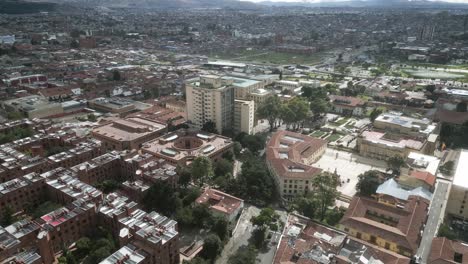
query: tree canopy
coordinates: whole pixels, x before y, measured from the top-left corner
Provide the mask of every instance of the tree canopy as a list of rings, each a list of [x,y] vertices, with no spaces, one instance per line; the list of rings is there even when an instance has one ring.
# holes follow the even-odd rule
[[[271,96],[266,99],[264,103],[258,106],[257,111],[258,118],[265,119],[268,121],[270,128],[270,132],[271,130],[272,132],[276,125],[276,123],[280,117],[281,113],[281,101],[279,97],[277,96]]]
[[[191,169],[193,180],[197,181],[200,185],[203,185],[206,181],[207,180],[212,178],[214,174],[214,173],[211,160],[207,157],[203,156],[199,156],[201,157],[198,157],[192,162]]]
[[[172,186],[165,182],[158,181],[152,185],[147,192],[143,198],[142,203],[148,211],[156,211],[168,216],[173,214],[177,208],[177,203],[176,205],[178,199]]]
[[[318,210],[320,221],[324,219],[328,207],[334,205],[335,201],[338,195],[336,188],[338,184],[337,176],[329,173],[323,172],[313,178],[312,183],[314,189],[315,197],[317,201],[318,205]]]
[[[254,247],[248,246],[243,246],[238,249],[235,254],[230,257],[228,261],[228,264],[255,264],[256,262],[257,251]]]
[[[371,170],[364,173],[358,176],[359,180],[356,186],[356,191],[361,195],[370,197],[371,195],[375,194],[378,187],[382,182],[380,178],[381,173],[378,171]]]

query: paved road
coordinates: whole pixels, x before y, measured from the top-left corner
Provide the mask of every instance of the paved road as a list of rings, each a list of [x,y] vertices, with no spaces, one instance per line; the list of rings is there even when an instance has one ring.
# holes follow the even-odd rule
[[[432,240],[436,235],[439,225],[443,222],[445,209],[448,197],[448,192],[450,188],[451,183],[443,180],[438,180],[432,199],[429,210],[428,217],[421,241],[420,246],[416,254],[421,257],[421,263],[425,264],[427,262],[431,248]]]

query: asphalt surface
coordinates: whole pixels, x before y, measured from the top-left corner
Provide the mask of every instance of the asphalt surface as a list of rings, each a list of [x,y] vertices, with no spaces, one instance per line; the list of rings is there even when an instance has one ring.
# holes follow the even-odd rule
[[[419,248],[417,252],[417,256],[421,257],[421,263],[426,264],[430,253],[432,241],[437,234],[438,229],[439,225],[443,222],[445,209],[448,198],[448,192],[451,183],[443,180],[438,180],[435,191],[434,191],[428,215],[428,217]]]

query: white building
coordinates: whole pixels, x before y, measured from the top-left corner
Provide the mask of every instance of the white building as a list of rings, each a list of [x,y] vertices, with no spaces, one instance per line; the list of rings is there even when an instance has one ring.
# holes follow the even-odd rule
[[[235,100],[234,123],[234,132],[238,133],[243,132],[249,134],[253,134],[254,132],[255,109],[255,105],[254,101],[239,100]]]
[[[468,205],[467,207],[468,196],[468,150],[461,150],[457,165],[456,166],[449,198],[447,205],[446,213],[457,217],[464,218],[468,218]]]
[[[222,77],[214,75],[204,75],[198,79],[188,83],[186,86],[186,100],[188,120],[197,128],[202,128],[204,124],[210,121],[215,123],[218,133],[223,133],[223,131],[230,130],[233,128],[234,115],[234,87],[232,86],[233,80],[224,80]]]

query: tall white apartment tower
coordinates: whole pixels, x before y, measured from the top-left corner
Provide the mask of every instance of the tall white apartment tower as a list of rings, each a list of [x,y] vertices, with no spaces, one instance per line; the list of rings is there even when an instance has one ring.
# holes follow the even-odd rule
[[[188,120],[191,121],[194,126],[200,129],[206,123],[210,121],[215,123],[218,133],[222,133],[227,130],[232,130],[234,121],[234,88],[232,85],[233,80],[223,80],[220,76],[212,75],[204,75],[197,79],[186,84],[186,103]]]

